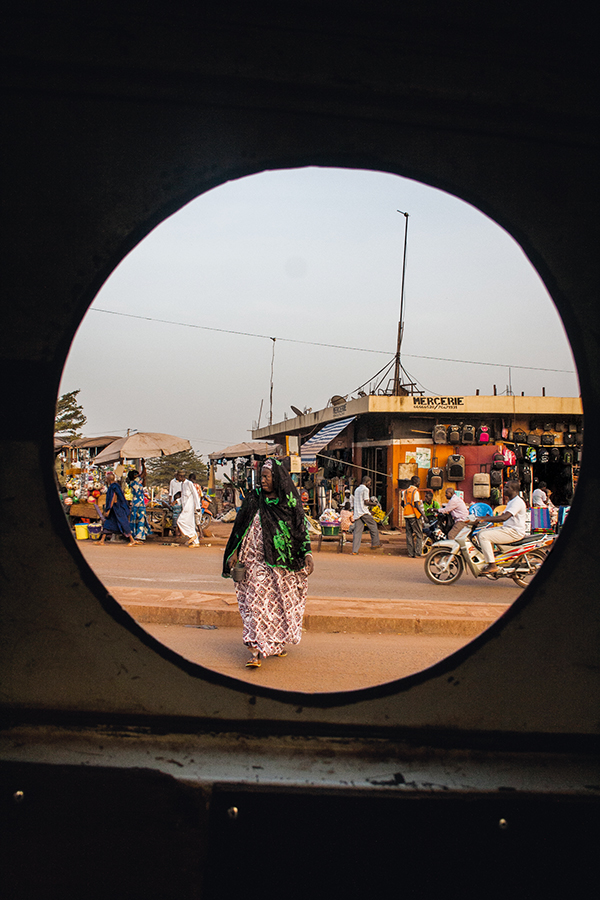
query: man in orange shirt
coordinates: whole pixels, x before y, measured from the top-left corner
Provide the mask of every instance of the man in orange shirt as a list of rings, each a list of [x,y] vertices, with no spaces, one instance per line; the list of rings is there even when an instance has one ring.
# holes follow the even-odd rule
[[[423,531],[423,527],[422,523],[424,514],[424,508],[420,496],[418,488],[420,483],[420,478],[416,475],[411,478],[411,482],[409,486],[403,493],[404,517],[406,532],[406,540],[408,556],[413,558],[422,556]]]

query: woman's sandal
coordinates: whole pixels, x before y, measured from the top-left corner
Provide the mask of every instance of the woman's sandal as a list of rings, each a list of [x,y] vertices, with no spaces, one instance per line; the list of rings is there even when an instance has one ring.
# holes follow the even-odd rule
[[[245,663],[246,667],[257,668],[261,666],[261,662],[258,655],[253,655],[250,660]]]
[[[282,658],[287,656],[287,651],[283,650],[274,655],[278,656],[276,657]]]

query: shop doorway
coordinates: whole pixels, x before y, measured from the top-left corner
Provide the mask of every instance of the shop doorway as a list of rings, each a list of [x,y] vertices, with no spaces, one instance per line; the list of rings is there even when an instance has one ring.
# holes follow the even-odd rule
[[[388,510],[388,479],[386,474],[387,470],[387,446],[379,447],[375,446],[362,449],[362,473],[361,477],[368,475],[372,480],[372,495],[377,497],[382,508],[387,514]]]

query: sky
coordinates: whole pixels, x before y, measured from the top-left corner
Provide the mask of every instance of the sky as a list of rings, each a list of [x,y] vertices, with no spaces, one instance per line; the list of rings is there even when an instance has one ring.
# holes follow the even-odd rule
[[[294,415],[290,407],[321,409],[335,395],[353,397],[360,386],[380,383],[374,376],[395,354],[400,303],[405,217],[396,210],[408,213],[402,364],[425,394],[464,395],[511,391],[541,396],[578,396],[579,388],[571,351],[556,309],[540,277],[513,238],[479,210],[453,196],[409,179],[375,171],[310,168],[271,171],[229,182],[203,194],[161,223],[122,260],[98,293],[75,336],[63,375],[59,394],[76,389],[87,417],[84,435],[125,434],[127,429],[171,433],[188,439],[203,456],[251,438],[252,426],[269,424],[271,367],[273,363],[272,422]],[[112,347],[111,365],[106,365],[106,347]]]

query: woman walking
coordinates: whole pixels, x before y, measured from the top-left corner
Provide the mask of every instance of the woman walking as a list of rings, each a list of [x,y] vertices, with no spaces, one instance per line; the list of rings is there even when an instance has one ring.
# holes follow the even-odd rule
[[[131,547],[140,541],[135,541],[131,533],[129,518],[129,509],[123,493],[115,478],[114,472],[108,471],[105,479],[108,487],[105,500],[102,536],[98,544],[103,545],[107,535],[122,533],[128,540]]]
[[[314,569],[304,512],[297,488],[280,461],[268,459],[261,471],[261,487],[248,493],[238,514],[224,556],[223,577],[229,577],[233,566],[238,561],[246,567],[243,581],[236,581],[236,593],[243,624],[243,641],[252,654],[245,666],[259,668],[261,657],[286,656],[285,644],[299,644],[302,634],[302,623],[307,593],[307,577]]]
[[[134,470],[128,472],[127,477],[132,495],[130,519],[130,525],[132,534],[134,539],[140,541],[145,541],[147,536],[151,534],[151,530],[148,524],[146,513],[144,489],[146,482],[146,475],[145,460],[141,459],[141,473]]]

